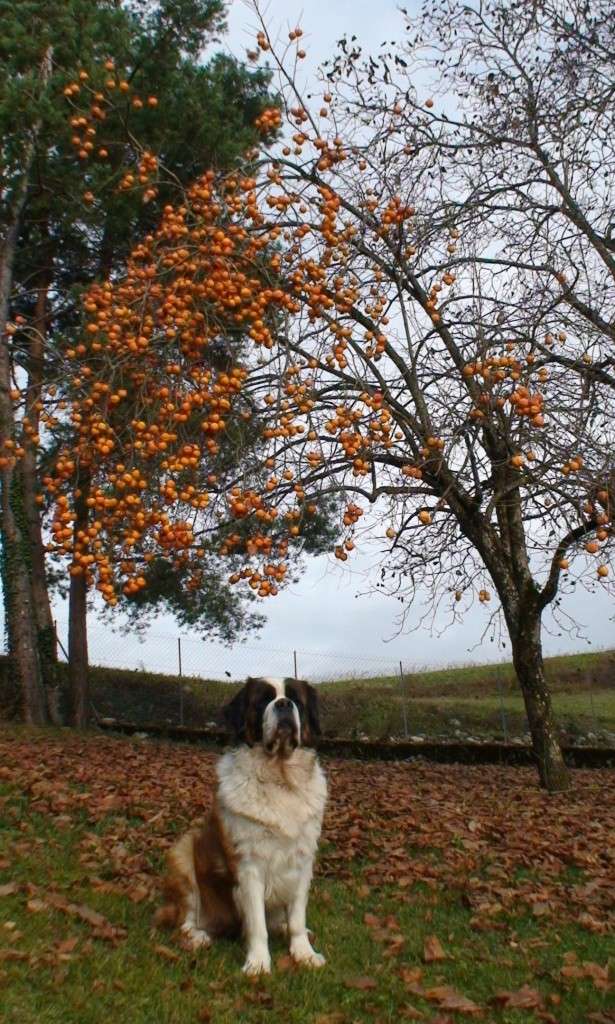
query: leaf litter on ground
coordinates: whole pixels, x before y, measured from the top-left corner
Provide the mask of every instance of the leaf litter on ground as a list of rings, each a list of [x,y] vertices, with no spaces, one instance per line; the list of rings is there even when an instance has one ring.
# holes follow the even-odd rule
[[[471,929],[496,932],[520,914],[574,924],[596,935],[606,935],[614,925],[615,887],[615,801],[604,799],[613,777],[607,770],[575,771],[570,793],[549,795],[539,789],[531,769],[440,765],[424,762],[376,763],[330,760],[326,763],[330,792],[317,871],[321,878],[346,881],[370,907],[362,912],[363,925],[388,957],[403,958],[405,939],[396,916],[380,910],[379,892],[393,888],[401,903],[411,901],[414,886],[455,895],[468,910]],[[114,893],[136,904],[157,898],[161,855],[182,828],[205,816],[213,791],[216,754],[180,745],[131,742],[110,737],[15,733],[0,729],[0,779],[17,787],[27,797],[29,809],[46,817],[60,830],[85,817],[88,827],[80,834],[76,854],[81,875],[90,879],[91,892]],[[71,900],[59,886],[49,893],[9,878],[0,882],[0,898],[19,897],[33,914],[61,912],[88,926],[92,938],[118,944],[127,932],[87,904]],[[424,982],[423,968],[409,963],[398,968],[406,991],[436,1005],[443,1014],[479,1015],[481,1006],[452,986]],[[557,974],[563,988],[585,980],[605,994],[611,988],[608,967],[569,953]],[[495,991],[489,1000],[494,1007],[533,1011],[550,1017],[539,989],[527,984],[518,989]],[[424,939],[423,960],[427,970],[454,964],[457,955],[450,936],[431,934]],[[0,862],[0,870],[10,873],[15,858],[35,851],[36,841],[23,832]],[[378,988],[378,980],[367,974],[346,978],[345,986],[369,992]],[[427,1018],[430,1011],[406,1005],[406,1019]],[[27,959],[29,954],[11,948],[0,952],[5,960]],[[175,949],[158,944],[155,952],[171,960]],[[293,970],[281,957],[280,970]],[[69,945],[57,954],[71,956]]]

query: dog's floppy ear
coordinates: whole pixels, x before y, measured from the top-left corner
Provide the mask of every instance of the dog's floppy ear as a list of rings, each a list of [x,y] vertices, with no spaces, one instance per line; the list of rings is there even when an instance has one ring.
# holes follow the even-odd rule
[[[247,692],[248,688],[245,684],[242,688],[222,710],[222,716],[224,724],[233,734],[235,739],[240,740],[245,738],[247,709]]]
[[[321,729],[319,717],[318,698],[316,688],[311,685],[306,683],[306,708],[310,731],[313,735],[317,737],[321,735]]]

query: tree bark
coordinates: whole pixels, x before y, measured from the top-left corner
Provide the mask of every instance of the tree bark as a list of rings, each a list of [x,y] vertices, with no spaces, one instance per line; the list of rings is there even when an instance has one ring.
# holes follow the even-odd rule
[[[9,653],[13,671],[21,690],[24,720],[30,724],[46,724],[48,717],[38,653],[31,581],[31,560],[23,507],[23,491],[12,454],[7,455],[5,448],[0,469],[0,494],[2,549],[2,570]],[[24,148],[23,171],[9,203],[6,227],[0,246],[0,433],[5,440],[16,442],[18,426],[10,393],[12,385],[10,348],[8,342],[7,328],[13,284],[13,275],[21,218],[26,199],[30,173],[41,124],[37,122]],[[41,66],[41,78],[45,86],[51,73],[51,48],[46,51]]]
[[[47,582],[45,551],[42,532],[41,511],[36,499],[39,488],[36,449],[35,445],[28,445],[18,468],[21,477],[25,523],[29,544],[32,598],[37,637],[37,646],[49,716],[53,724],[61,724],[59,683],[57,665],[57,642]],[[33,432],[37,434],[39,430],[40,416],[37,406],[41,399],[44,371],[44,349],[47,326],[47,304],[48,282],[44,281],[38,286],[34,320],[29,338],[27,394],[27,416]]]
[[[505,501],[496,503],[499,531],[497,536],[484,521],[479,522],[462,515],[458,516],[462,530],[480,554],[498,592],[511,643],[514,667],[522,693],[541,786],[551,792],[566,790],[570,781],[562,752],[550,692],[544,672],[541,632],[541,617],[544,604],[539,603],[541,596],[532,578],[527,551],[518,489],[508,487],[503,479]]]
[[[555,717],[553,710],[550,691],[545,677],[542,650],[540,613],[533,609],[522,614],[518,629],[510,631],[514,666],[521,687],[541,785],[550,792],[562,791],[568,788],[569,776],[560,745]]]
[[[10,665],[21,694],[24,721],[32,725],[47,724],[48,716],[35,633],[29,572],[27,543],[22,516],[21,494],[13,464],[2,468],[0,480],[2,519],[2,572]],[[5,418],[0,414],[0,425]]]
[[[88,643],[87,638],[87,582],[84,569],[79,574],[71,575],[69,594],[69,634],[68,638],[69,680],[71,699],[71,723],[77,728],[87,728],[90,716]],[[79,532],[87,530],[88,522],[88,512],[87,499],[89,491],[89,477],[80,475],[78,491],[76,490],[74,531],[75,549],[77,549]]]

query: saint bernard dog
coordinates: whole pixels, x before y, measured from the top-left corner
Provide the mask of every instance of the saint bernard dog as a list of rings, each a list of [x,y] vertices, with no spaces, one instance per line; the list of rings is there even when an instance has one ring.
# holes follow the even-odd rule
[[[326,780],[313,748],[320,731],[316,690],[306,682],[290,679],[250,678],[224,711],[225,719],[240,745],[223,755],[217,765],[217,785],[212,809],[204,825],[185,834],[170,851],[164,891],[167,902],[156,914],[156,924],[179,928],[191,948],[207,947],[216,937],[244,935],[247,956],[242,970],[249,976],[271,972],[268,934],[276,932],[286,935],[294,961],[317,968],[326,960],[312,948],[306,925],[306,908],[327,793]]]

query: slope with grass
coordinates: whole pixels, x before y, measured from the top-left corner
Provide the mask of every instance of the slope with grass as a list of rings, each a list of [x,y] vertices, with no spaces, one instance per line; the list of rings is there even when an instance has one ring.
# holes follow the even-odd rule
[[[365,736],[377,739],[405,734],[432,737],[475,736],[501,740],[526,734],[527,725],[522,698],[511,662],[494,665],[466,666],[407,674],[403,678],[383,677],[343,680],[324,685],[327,726],[334,735]],[[572,742],[582,737],[612,746],[615,739],[615,651],[554,657],[546,660],[545,667],[563,739]]]
[[[319,683],[322,725],[326,736],[348,738],[363,737],[376,740],[415,735],[445,738],[471,736],[504,740],[523,735],[527,729],[523,704],[511,664],[458,667],[407,674],[401,682],[399,677],[352,678]],[[142,726],[154,723],[160,726],[183,723],[196,728],[219,724],[221,706],[233,696],[240,684],[194,677],[180,677],[139,671],[91,667],[92,700],[98,716],[127,720]],[[615,650],[595,653],[547,658],[546,669],[564,741],[575,743],[579,738],[595,745],[615,746]],[[10,711],[10,702],[1,695],[9,689],[6,666],[0,663],[0,714]]]

